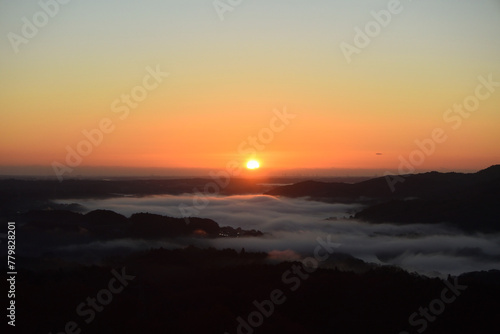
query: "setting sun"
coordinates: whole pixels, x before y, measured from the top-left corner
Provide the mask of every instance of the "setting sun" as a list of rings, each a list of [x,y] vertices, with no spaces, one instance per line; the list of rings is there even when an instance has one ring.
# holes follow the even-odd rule
[[[248,160],[246,167],[249,169],[256,169],[260,167],[260,165],[258,161],[254,160],[250,160],[249,162]]]

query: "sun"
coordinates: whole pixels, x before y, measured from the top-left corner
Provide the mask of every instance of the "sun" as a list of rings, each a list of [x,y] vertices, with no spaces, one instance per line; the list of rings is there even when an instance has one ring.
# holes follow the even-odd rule
[[[258,169],[260,166],[259,162],[255,160],[249,160],[246,165],[247,168],[250,169]]]

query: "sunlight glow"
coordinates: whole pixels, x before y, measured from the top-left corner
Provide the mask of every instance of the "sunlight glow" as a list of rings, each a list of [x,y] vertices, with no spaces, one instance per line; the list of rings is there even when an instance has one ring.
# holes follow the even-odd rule
[[[260,167],[260,165],[258,161],[254,160],[250,160],[249,162],[248,160],[246,167],[249,169],[256,169]]]

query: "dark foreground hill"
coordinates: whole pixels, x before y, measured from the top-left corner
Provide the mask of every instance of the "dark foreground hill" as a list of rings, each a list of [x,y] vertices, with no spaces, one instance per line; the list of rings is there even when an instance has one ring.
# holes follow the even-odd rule
[[[99,266],[19,271],[16,284],[17,321],[16,333],[175,333],[179,334],[204,333],[208,334],[263,333],[290,333],[299,334],[334,333],[451,333],[498,333],[498,318],[500,306],[500,271],[470,273],[446,280],[433,279],[408,273],[394,267],[382,267],[360,274],[332,269],[316,269],[304,266],[301,262],[287,262],[273,265],[265,263],[266,254],[229,250],[201,249],[190,247],[184,250],[170,250],[158,249],[132,255],[125,259]],[[3,291],[7,291],[6,280],[0,284]]]
[[[353,184],[307,181],[287,186],[278,187],[267,192],[268,195],[294,197],[308,197],[315,200],[330,202],[363,202],[369,206],[355,215],[355,218],[378,223],[388,222],[405,224],[416,223],[447,223],[467,231],[496,232],[500,230],[500,165],[495,165],[479,172],[470,174],[458,173],[443,173],[433,172],[411,175],[381,177]]]

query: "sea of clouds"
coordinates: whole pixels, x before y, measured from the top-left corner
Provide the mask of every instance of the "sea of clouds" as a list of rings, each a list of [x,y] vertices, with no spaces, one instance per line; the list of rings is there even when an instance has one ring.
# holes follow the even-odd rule
[[[371,224],[348,218],[363,207],[358,204],[333,204],[301,199],[293,199],[261,195],[205,196],[206,202],[197,206],[198,212],[197,216],[216,220],[219,225],[261,230],[266,235],[258,238],[222,238],[197,241],[202,246],[239,249],[244,248],[248,251],[264,251],[278,257],[293,259],[312,255],[317,243],[318,238],[328,239],[339,245],[335,250],[372,263],[396,265],[405,269],[433,276],[456,275],[466,272],[495,269],[500,269],[500,234],[468,234],[443,224],[434,225],[420,224],[409,225]],[[177,196],[170,195],[141,197],[124,197],[104,199],[71,200],[59,201],[61,203],[79,202],[89,210],[102,209],[112,210],[127,216],[140,211],[177,217],[182,217],[179,205],[194,208],[192,194]],[[179,247],[181,243],[169,241],[148,243],[142,240],[136,241],[111,241],[107,244],[100,243],[85,246],[103,248],[124,247],[139,248],[164,246],[168,248]]]

